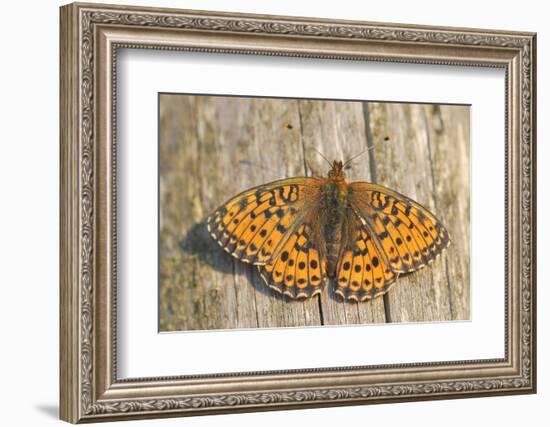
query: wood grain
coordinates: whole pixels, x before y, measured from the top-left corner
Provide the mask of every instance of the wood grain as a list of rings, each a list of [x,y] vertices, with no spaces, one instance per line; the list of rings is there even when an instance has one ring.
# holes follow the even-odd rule
[[[159,180],[160,227],[159,236],[159,322],[161,331],[354,324],[470,319],[469,264],[469,108],[463,106],[423,105],[332,101],[175,95],[164,94],[160,98]],[[275,293],[266,287],[255,268],[235,260],[222,251],[207,233],[204,221],[210,212],[231,197],[248,188],[282,178],[310,174],[306,161],[324,175],[329,167],[316,150],[321,152],[329,159],[348,159],[369,147],[373,148],[355,160],[347,174],[348,181],[374,181],[408,195],[434,212],[450,232],[452,243],[446,252],[428,268],[402,277],[385,297],[362,303],[343,302],[334,292],[331,282],[321,295],[305,301],[295,301]]]

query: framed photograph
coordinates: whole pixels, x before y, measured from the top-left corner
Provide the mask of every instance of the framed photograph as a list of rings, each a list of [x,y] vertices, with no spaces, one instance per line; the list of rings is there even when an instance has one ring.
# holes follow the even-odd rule
[[[196,95],[163,92],[159,96],[159,203],[159,326],[160,332],[341,325],[379,323],[470,320],[470,106],[315,99]],[[346,191],[357,191],[355,202],[342,202],[346,207],[339,213],[337,197],[332,202],[329,190],[335,161],[341,159]],[[444,259],[434,262],[448,248],[454,260],[450,267]],[[354,182],[384,183],[384,188]],[[439,220],[427,215],[437,209]],[[366,217],[369,229],[358,223]],[[409,197],[422,202],[422,206],[409,201]],[[425,212],[426,225],[419,222]],[[450,235],[457,236],[450,247]]]
[[[61,347],[60,352],[61,418],[71,423],[144,418],[529,393],[536,391],[536,330],[535,33],[449,28],[72,3],[61,8]]]

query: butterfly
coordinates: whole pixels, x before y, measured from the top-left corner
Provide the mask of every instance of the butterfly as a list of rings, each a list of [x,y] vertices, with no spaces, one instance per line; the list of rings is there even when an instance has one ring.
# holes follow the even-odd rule
[[[346,182],[344,171],[346,164],[334,160],[327,176],[298,177],[279,180],[252,188],[233,197],[210,215],[207,220],[207,228],[213,239],[227,252],[241,261],[257,266],[261,276],[269,288],[295,299],[309,298],[320,293],[330,278],[334,280],[336,293],[347,300],[363,301],[384,295],[396,281],[400,274],[418,270],[433,261],[450,243],[449,233],[434,215],[415,201],[391,189],[369,182]]]

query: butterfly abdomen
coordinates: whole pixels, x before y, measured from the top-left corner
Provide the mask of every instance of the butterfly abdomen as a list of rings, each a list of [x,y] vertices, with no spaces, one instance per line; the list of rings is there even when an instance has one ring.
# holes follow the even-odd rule
[[[340,251],[342,236],[342,225],[347,206],[347,193],[345,185],[329,180],[323,189],[323,208],[326,213],[326,218],[323,231],[324,235],[327,266],[327,276],[332,278],[335,277]]]

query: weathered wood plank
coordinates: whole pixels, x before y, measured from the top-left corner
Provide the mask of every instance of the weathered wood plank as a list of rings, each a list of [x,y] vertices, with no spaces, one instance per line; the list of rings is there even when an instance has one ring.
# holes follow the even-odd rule
[[[457,155],[461,150],[450,152],[448,146],[468,147],[469,142],[467,134],[462,135],[463,139],[459,140],[457,136],[434,139],[434,129],[440,127],[440,117],[430,113],[431,105],[399,104],[373,104],[368,105],[370,122],[375,146],[374,153],[376,168],[377,182],[409,196],[436,214],[453,236],[453,230],[467,230],[469,226],[469,215],[453,215],[450,211],[456,209],[451,198],[459,189],[451,190],[452,184],[444,181],[451,180],[451,173],[462,180],[460,193],[469,198],[468,173],[468,159],[463,159],[459,162],[462,169],[451,166],[457,159],[444,153]],[[465,281],[455,276],[465,271],[460,266],[449,272],[447,257],[460,258],[469,258],[468,248],[463,245],[458,247],[452,244],[450,248],[427,268],[411,274],[401,276],[395,286],[385,297],[388,316],[390,322],[433,321],[454,319],[451,307],[450,283],[464,284],[469,287],[468,277]],[[452,116],[464,114],[464,107],[459,112],[458,107],[445,107],[453,109]],[[437,149],[437,167],[432,163],[433,151]],[[446,207],[447,215],[443,215],[442,205]],[[389,141],[384,142],[383,137],[389,137]]]
[[[238,318],[234,313],[236,302],[234,287],[226,285],[233,282],[234,267],[232,261],[218,251],[201,222],[206,213],[204,199],[208,200],[208,195],[222,190],[223,170],[215,157],[210,156],[219,142],[211,123],[215,118],[215,111],[206,99],[167,96],[161,102],[159,161],[160,177],[160,237],[159,248],[160,270],[160,330],[210,329],[223,327],[236,328]],[[248,327],[258,326],[251,322]]]
[[[319,174],[325,176],[330,167],[326,162],[315,150],[321,152],[329,161],[338,160],[344,161],[351,158],[367,148],[367,139],[362,102],[352,102],[313,101],[301,100],[300,105],[300,126],[306,157]],[[334,293],[334,284],[329,282],[327,291],[320,295],[324,323],[329,325],[385,322],[384,303],[381,298],[365,303],[343,302],[341,298]],[[370,181],[369,153],[367,152],[352,164],[352,168],[346,171],[348,181]]]
[[[462,113],[455,107],[442,107],[437,111],[430,106],[390,104],[202,96],[162,95],[160,105],[160,240],[159,244],[160,280],[160,330],[181,330],[300,326],[461,319],[469,318],[469,287],[460,285],[469,281],[469,184],[468,117],[466,108]],[[344,302],[334,294],[332,282],[321,295],[306,301],[293,301],[268,289],[259,276],[255,268],[235,260],[219,249],[207,233],[204,221],[207,215],[227,199],[248,188],[282,178],[309,174],[306,159],[323,175],[329,167],[314,149],[321,151],[329,160],[351,158],[369,145],[375,144],[375,149],[359,157],[346,172],[350,181],[377,181],[412,197],[439,215],[453,236],[462,236],[454,250],[427,269],[400,279],[387,297],[363,303]],[[449,167],[448,162],[462,156],[457,164]],[[454,198],[461,208],[457,214]]]
[[[303,175],[303,159],[301,147],[291,146],[296,143],[288,137],[284,123],[297,120],[296,104],[251,98],[211,97],[186,97],[163,95],[161,112],[160,173],[164,177],[161,183],[161,261],[161,271],[170,271],[161,277],[161,309],[168,314],[166,321],[161,318],[161,330],[239,328],[320,325],[319,309],[317,301],[295,301],[273,294],[261,280],[255,268],[232,259],[215,244],[206,231],[204,224],[205,217],[227,199],[248,188],[287,176]],[[181,242],[182,251],[175,246],[175,236],[185,236]],[[278,150],[269,150],[274,146],[280,146]],[[171,221],[165,221],[164,216],[169,216]]]
[[[245,161],[252,162],[252,166],[243,166],[242,172],[238,174],[240,191],[281,178],[304,175],[304,163],[303,154],[299,141],[289,135],[290,129],[285,125],[297,122],[298,116],[297,102],[293,101],[268,99],[235,98],[233,108],[236,115],[241,115],[238,104],[243,104],[247,110],[246,115],[250,127],[245,137],[246,143],[240,152],[235,152],[235,160],[241,164]],[[286,296],[276,295],[265,284],[254,267],[253,281],[255,288],[255,295],[258,312],[259,327],[302,326],[319,325],[321,321],[318,304],[315,299],[303,301],[294,301]],[[243,265],[238,268],[251,268]],[[234,191],[229,197],[238,193]]]
[[[434,194],[432,187],[431,165],[428,142],[424,121],[419,119],[423,107],[419,105],[369,104],[370,121],[374,142],[374,156],[376,167],[377,182],[412,198],[436,214]],[[443,264],[439,260],[430,267],[408,275],[402,275],[389,293],[385,297],[389,322],[402,322],[426,320],[434,320],[438,317],[445,319],[451,317],[448,305],[448,296],[441,292],[447,290],[447,283]],[[390,138],[384,143],[383,137]]]
[[[448,227],[452,241],[448,251],[443,255],[448,274],[449,291],[451,315],[452,320],[461,320],[470,319],[470,143],[470,107],[435,105],[425,107],[426,120],[432,123],[430,127],[430,137],[435,193],[440,195],[437,206],[441,219]]]

